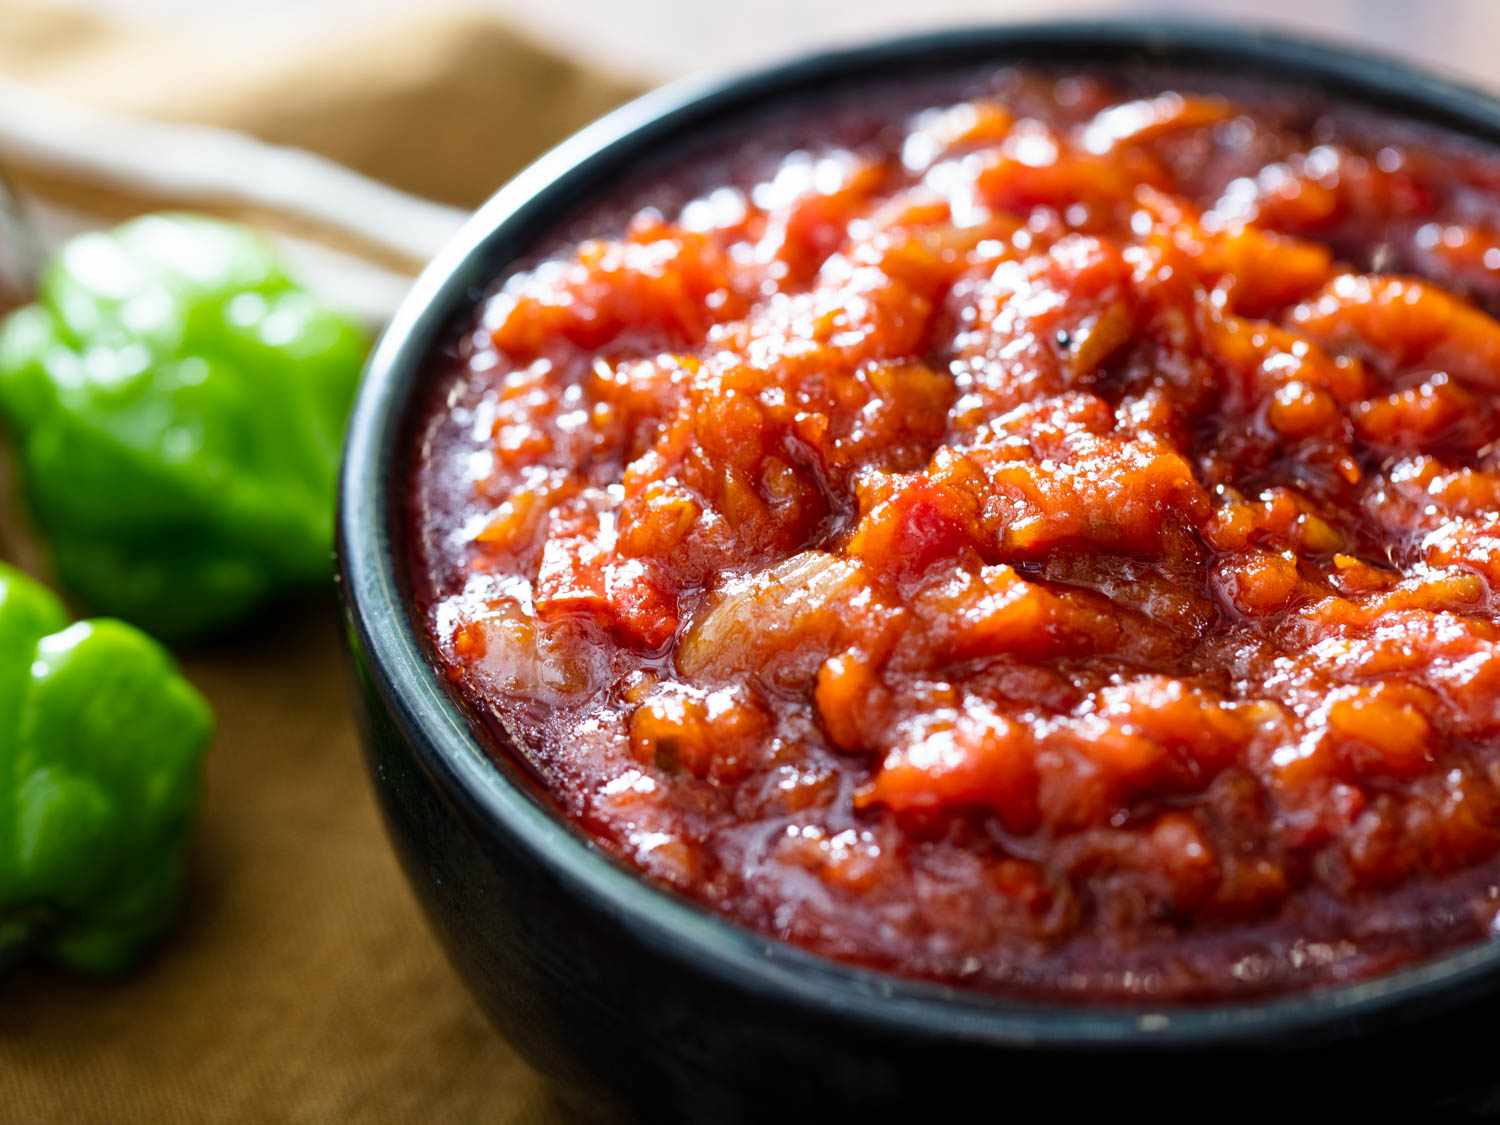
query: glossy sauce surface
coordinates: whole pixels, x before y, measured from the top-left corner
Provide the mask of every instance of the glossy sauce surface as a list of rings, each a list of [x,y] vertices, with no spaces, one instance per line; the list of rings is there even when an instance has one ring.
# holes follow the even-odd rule
[[[1500,160],[1448,137],[1300,96],[1178,78],[1000,71],[830,101],[661,161],[567,224],[488,296],[433,366],[428,410],[413,440],[409,525],[415,602],[440,664],[475,713],[517,744],[567,815],[644,874],[770,935],[863,964],[1003,993],[1154,1001],[1258,994],[1361,978],[1489,932],[1500,871],[1500,418]]]

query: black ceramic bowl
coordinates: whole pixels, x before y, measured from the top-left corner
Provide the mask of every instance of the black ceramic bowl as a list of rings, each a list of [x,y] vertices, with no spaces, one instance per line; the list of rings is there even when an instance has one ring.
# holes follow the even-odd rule
[[[430,353],[497,276],[569,209],[603,191],[635,160],[727,126],[770,103],[811,100],[832,88],[988,63],[1112,64],[1133,61],[1296,83],[1500,143],[1500,101],[1383,58],[1234,27],[1133,21],[945,31],[807,58],[730,80],[674,87],[635,102],[564,143],[500,191],[421,277],[374,354],[353,420],[342,479],[339,549],[348,631],[362,687],[368,763],[389,831],[411,882],[454,963],[503,1033],[575,1103],[660,1120],[728,1121],[777,1117],[903,1116],[968,1106],[996,1112],[1122,1110],[1224,1112],[1262,1101],[1288,1111],[1451,1099],[1462,1089],[1469,1104],[1499,1082],[1487,1023],[1500,977],[1500,941],[1469,948],[1380,980],[1263,1002],[1196,1008],[1136,1009],[1063,1007],[997,1000],[836,964],[747,931],[639,879],[552,812],[520,764],[493,760],[484,740],[433,669],[425,640],[408,609],[397,523],[408,417]]]

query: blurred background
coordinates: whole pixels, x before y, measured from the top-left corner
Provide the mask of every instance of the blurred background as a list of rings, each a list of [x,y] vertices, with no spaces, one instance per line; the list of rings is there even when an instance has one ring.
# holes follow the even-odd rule
[[[858,4],[821,0],[756,0],[752,3],[698,2],[691,0],[574,0],[544,5],[530,0],[491,0],[484,5],[564,47],[599,61],[654,76],[741,63],[802,46],[940,23],[1076,15],[1156,12],[1275,21],[1309,29],[1333,32],[1374,44],[1388,44],[1423,58],[1483,75],[1500,29],[1500,7],[1489,0],[1060,0],[864,0]],[[281,0],[205,5],[195,0],[92,0],[91,6],[130,17],[196,21],[209,27],[263,20],[269,13],[295,13],[303,19],[315,9],[332,21],[367,19],[382,9],[410,8],[399,0]]]

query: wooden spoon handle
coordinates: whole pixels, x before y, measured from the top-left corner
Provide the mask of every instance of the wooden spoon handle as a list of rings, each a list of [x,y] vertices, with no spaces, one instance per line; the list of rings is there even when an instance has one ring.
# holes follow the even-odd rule
[[[375,283],[353,303],[371,306],[358,310],[377,320],[403,287],[392,282],[413,276],[459,228],[468,213],[401,192],[311,153],[268,144],[232,131],[205,126],[169,124],[120,116],[56,99],[16,83],[0,80],[0,162],[33,205],[29,210],[44,247],[77,229],[158,208],[187,208],[248,221],[300,246],[299,255],[317,272],[333,277],[367,266]],[[24,260],[11,268],[25,276]]]

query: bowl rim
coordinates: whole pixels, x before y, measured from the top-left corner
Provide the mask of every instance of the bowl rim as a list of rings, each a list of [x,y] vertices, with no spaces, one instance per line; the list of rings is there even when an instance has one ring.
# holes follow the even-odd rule
[[[1011,1048],[1079,1051],[1311,1046],[1440,1012],[1500,986],[1500,941],[1483,941],[1374,979],[1266,999],[1187,1006],[1060,1004],[984,994],[838,962],[750,930],[641,877],[595,845],[490,758],[465,711],[441,681],[402,594],[393,470],[401,460],[415,388],[435,343],[463,317],[501,270],[630,157],[730,116],[839,83],[877,80],[892,67],[1066,60],[1078,64],[1137,61],[1169,68],[1233,64],[1260,78],[1316,87],[1328,96],[1437,124],[1482,141],[1500,144],[1500,99],[1381,53],[1272,29],[1209,20],[1126,18],[953,27],[813,53],[738,74],[682,80],[646,94],[576,133],[513,178],[482,206],[421,274],[373,351],[350,422],[339,486],[338,567],[350,643],[362,656],[361,667],[425,773],[474,833],[508,837],[562,884],[561,893],[585,896],[657,952],[729,985],[800,1011],[921,1040]]]

